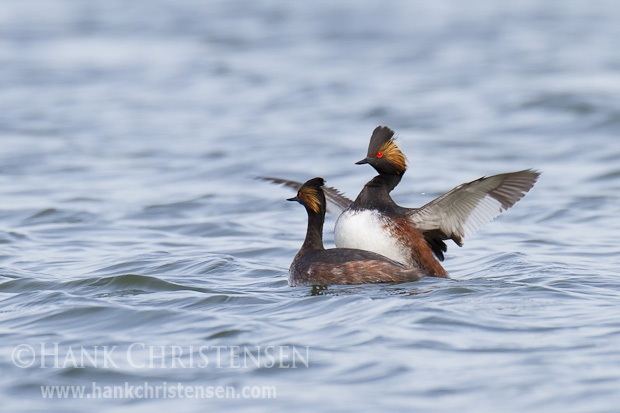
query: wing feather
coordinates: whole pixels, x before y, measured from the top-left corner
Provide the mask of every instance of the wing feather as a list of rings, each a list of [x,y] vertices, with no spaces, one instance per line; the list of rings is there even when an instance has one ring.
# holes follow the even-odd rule
[[[354,202],[348,198],[335,188],[331,187],[325,187],[324,185],[323,190],[324,190],[327,202],[327,211],[337,216],[338,216]],[[256,179],[266,181],[291,188],[296,191],[302,186],[302,183],[296,181],[272,177],[257,176]]]
[[[536,170],[529,170],[500,174],[488,177],[484,177],[458,186],[420,208],[412,209],[409,213],[409,217],[416,227],[424,233],[429,244],[442,246],[442,240],[453,239],[458,245],[462,247],[463,239],[471,235],[500,214],[511,207],[525,195],[533,186],[540,175]],[[432,248],[438,257],[443,258],[442,252],[443,248]]]

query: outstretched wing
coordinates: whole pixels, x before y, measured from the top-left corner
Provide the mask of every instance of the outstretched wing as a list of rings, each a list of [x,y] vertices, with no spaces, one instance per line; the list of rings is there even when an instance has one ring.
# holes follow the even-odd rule
[[[323,190],[324,190],[327,202],[327,211],[337,216],[343,211],[351,205],[353,201],[346,197],[338,190],[332,187],[325,187],[324,185]],[[278,178],[257,176],[256,179],[267,181],[291,188],[296,191],[302,186],[302,183],[295,181]]]
[[[412,209],[409,213],[409,218],[424,235],[427,241],[439,259],[443,261],[443,254],[446,250],[445,239],[452,239],[461,247],[464,238],[471,235],[517,202],[532,188],[539,176],[539,172],[532,170],[525,170],[517,172],[505,173],[481,178],[458,186],[418,209]]]

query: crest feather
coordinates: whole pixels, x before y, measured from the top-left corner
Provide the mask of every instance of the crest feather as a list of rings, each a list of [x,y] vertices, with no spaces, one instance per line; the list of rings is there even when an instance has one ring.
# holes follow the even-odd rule
[[[394,135],[394,131],[389,128],[385,126],[377,126],[374,130],[371,137],[369,144],[368,151],[368,157],[372,157],[376,155],[376,154],[385,143],[393,139]]]

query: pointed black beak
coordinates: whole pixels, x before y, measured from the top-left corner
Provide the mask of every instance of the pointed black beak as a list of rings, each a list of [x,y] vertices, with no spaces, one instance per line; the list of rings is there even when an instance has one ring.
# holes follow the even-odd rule
[[[297,201],[300,199],[297,197],[298,196],[286,199],[288,201]]]
[[[370,159],[367,157],[363,159],[355,163],[355,164],[360,165],[369,163]]]

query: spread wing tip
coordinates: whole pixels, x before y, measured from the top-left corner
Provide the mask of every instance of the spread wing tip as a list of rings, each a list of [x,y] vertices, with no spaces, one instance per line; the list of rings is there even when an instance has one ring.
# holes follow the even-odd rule
[[[525,195],[535,184],[541,174],[539,171],[532,169],[527,169],[521,171],[503,174],[500,175],[503,179],[499,182],[495,188],[489,190],[488,193],[491,197],[497,200],[501,204],[502,212],[508,209],[525,196]]]
[[[280,178],[260,176],[255,176],[254,179],[264,181],[270,182],[274,184],[281,185],[291,188],[297,191],[303,184],[300,182]]]

